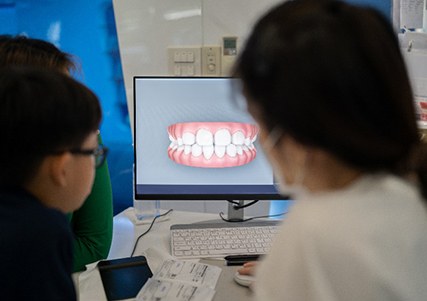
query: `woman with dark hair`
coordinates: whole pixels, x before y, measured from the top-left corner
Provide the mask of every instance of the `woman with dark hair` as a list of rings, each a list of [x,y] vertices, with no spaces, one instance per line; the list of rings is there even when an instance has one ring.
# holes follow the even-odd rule
[[[260,140],[280,182],[278,187],[281,193],[294,196],[296,201],[283,223],[269,254],[254,269],[252,262],[239,271],[243,274],[257,272],[254,288],[258,300],[348,300],[427,300],[426,280],[427,276],[427,214],[426,210],[427,180],[425,150],[419,139],[410,84],[396,35],[388,21],[374,9],[347,4],[340,1],[318,0],[296,0],[286,2],[273,8],[257,22],[235,66],[234,72],[242,81],[242,91],[247,100],[248,110],[260,126]]]
[[[74,236],[74,272],[84,270],[87,264],[103,259],[107,257],[110,249],[112,238],[113,214],[112,191],[109,171],[106,163],[96,170],[96,178],[90,194],[82,207],[76,211],[69,213],[68,216]],[[72,72],[78,69],[73,57],[69,54],[62,51],[52,44],[46,41],[22,36],[12,36],[4,35],[0,37],[0,67],[15,66],[28,66],[39,67],[44,69],[62,72],[68,75]],[[102,143],[100,135],[99,136],[99,143]],[[25,135],[21,137],[25,140]]]

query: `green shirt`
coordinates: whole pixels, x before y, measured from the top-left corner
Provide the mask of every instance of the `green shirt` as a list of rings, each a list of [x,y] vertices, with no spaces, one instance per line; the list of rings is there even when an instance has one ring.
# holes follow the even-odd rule
[[[97,168],[94,182],[91,193],[82,206],[76,211],[68,215],[74,238],[74,263],[73,272],[85,270],[85,265],[107,258],[111,246],[113,225],[113,212],[112,191],[107,161],[107,159],[103,165]]]

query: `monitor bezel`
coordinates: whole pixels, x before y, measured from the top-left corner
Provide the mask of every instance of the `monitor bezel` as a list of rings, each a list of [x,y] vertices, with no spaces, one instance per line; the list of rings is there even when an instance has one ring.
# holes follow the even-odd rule
[[[291,199],[287,196],[283,196],[278,193],[258,194],[143,194],[137,192],[136,173],[137,164],[136,151],[136,108],[136,79],[174,79],[178,80],[187,79],[230,79],[234,77],[209,77],[195,76],[191,77],[161,76],[134,75],[133,78],[133,123],[134,127],[133,134],[133,148],[134,154],[133,177],[133,195],[135,200],[210,200],[214,201],[233,200],[282,200]],[[167,185],[172,187],[174,185]]]

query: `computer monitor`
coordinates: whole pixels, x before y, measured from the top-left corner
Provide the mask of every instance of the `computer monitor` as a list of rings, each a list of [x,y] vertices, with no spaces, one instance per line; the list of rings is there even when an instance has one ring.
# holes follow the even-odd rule
[[[232,84],[239,79],[218,77],[160,77],[134,76],[134,195],[135,199],[144,200],[264,200],[285,199],[278,194],[275,186],[273,172],[257,138],[258,126],[247,112],[238,106],[233,98]]]

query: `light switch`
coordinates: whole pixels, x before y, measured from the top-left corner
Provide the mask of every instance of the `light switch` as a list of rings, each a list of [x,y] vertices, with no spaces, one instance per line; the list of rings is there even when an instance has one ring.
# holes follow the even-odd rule
[[[205,76],[220,76],[221,72],[221,47],[219,46],[204,46],[206,47],[202,47],[202,75]]]
[[[194,61],[194,52],[191,51],[187,53],[187,62],[189,62],[193,63]]]
[[[174,74],[172,75],[179,76],[181,75],[181,67],[179,65],[175,65],[174,68]]]
[[[181,47],[168,47],[167,51],[168,57],[168,74],[175,76],[197,76],[201,75],[201,48],[194,46],[185,46]]]

